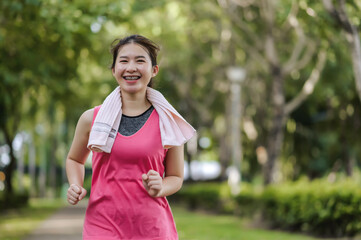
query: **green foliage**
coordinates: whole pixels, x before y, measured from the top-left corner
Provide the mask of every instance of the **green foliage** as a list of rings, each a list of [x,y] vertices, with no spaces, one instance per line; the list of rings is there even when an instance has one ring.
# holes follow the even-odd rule
[[[318,180],[310,182],[301,180],[297,182],[270,186],[264,191],[261,198],[266,219],[272,222],[275,226],[293,230],[298,230],[315,233],[324,236],[352,236],[361,231],[361,191],[360,184],[350,180],[345,180],[334,184],[330,183],[326,180]]]
[[[135,33],[145,35],[162,46],[159,57],[160,73],[155,79],[156,86],[185,118],[198,130],[199,136],[209,136],[212,140],[211,149],[206,150],[218,155],[225,167],[229,162],[229,146],[227,129],[230,114],[227,110],[230,88],[225,72],[229,65],[244,66],[247,71],[247,78],[242,85],[243,117],[252,122],[257,133],[257,139],[250,139],[243,133],[243,178],[251,181],[261,170],[255,151],[257,147],[266,145],[270,124],[270,105],[272,80],[264,53],[265,41],[269,26],[261,19],[264,12],[262,1],[250,1],[238,4],[234,1],[216,1],[170,0],[139,1],[127,0],[120,1],[102,0],[93,5],[87,0],[64,1],[60,0],[45,1],[35,0],[0,0],[0,56],[2,60],[0,67],[0,145],[5,143],[5,135],[9,144],[17,133],[23,130],[31,133],[37,149],[37,163],[53,158],[52,154],[56,148],[56,160],[48,163],[62,165],[73,136],[77,118],[87,109],[100,104],[116,85],[108,66],[110,62],[109,46],[113,39]],[[291,126],[285,136],[281,166],[283,179],[295,179],[304,174],[312,178],[324,176],[333,166],[341,166],[339,170],[344,170],[348,159],[354,160],[356,167],[360,162],[360,139],[356,133],[360,130],[360,103],[355,90],[350,53],[345,39],[340,30],[324,9],[322,2],[309,0],[295,1],[274,1],[277,8],[273,29],[280,63],[285,64],[298,44],[314,42],[317,47],[312,56],[316,56],[320,48],[327,48],[327,63],[314,92],[300,108],[290,115]],[[300,70],[297,65],[285,79],[285,93],[286,101],[293,99],[300,91],[305,81],[310,75],[316,61],[314,57]],[[202,200],[189,193],[189,201],[193,206],[203,205],[208,209],[225,200],[215,190],[205,188]],[[355,25],[360,26],[359,14],[361,6],[360,1],[347,1],[347,12]],[[239,205],[256,204],[252,189],[245,188],[237,199]],[[254,207],[237,209],[241,215],[247,215]],[[230,12],[225,11],[221,4],[234,4]],[[302,28],[296,31],[291,25],[297,24]],[[94,24],[101,28],[96,31],[91,30]],[[303,49],[299,54],[307,55],[307,49]],[[39,131],[38,125],[44,128],[43,134]],[[299,38],[301,31],[305,38]]]
[[[21,193],[15,193],[4,195],[6,194],[0,195],[0,212],[5,210],[7,209],[11,209],[16,208],[23,207],[27,205],[29,200],[29,194],[25,192],[26,193],[19,194]]]
[[[351,180],[341,180],[335,183],[331,183],[324,179],[312,181],[302,180],[293,182],[267,186],[264,190],[246,183],[242,183],[242,191],[236,196],[232,198],[227,183],[197,183],[184,186],[179,193],[169,199],[185,203],[192,209],[203,209],[218,212],[235,213],[233,214],[251,218],[259,213],[264,217],[264,221],[273,227],[294,231],[304,232],[325,237],[336,237],[353,236],[361,232],[361,187],[359,183]]]
[[[169,198],[173,201],[179,201],[184,203],[191,209],[201,209],[227,213],[228,212],[232,212],[234,207],[231,201],[230,196],[230,191],[227,184],[212,183],[197,183],[183,186],[181,190],[177,193]]]
[[[235,205],[235,213],[238,215],[246,217],[251,217],[260,210],[259,207],[262,203],[261,195],[262,191],[262,187],[261,189],[259,189],[252,185],[247,183],[242,183],[241,186],[241,192],[237,195],[234,197]]]

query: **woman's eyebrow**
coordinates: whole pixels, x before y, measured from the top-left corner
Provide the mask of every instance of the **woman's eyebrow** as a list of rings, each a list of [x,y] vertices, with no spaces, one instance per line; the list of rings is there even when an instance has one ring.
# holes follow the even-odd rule
[[[141,55],[139,56],[135,56],[135,59],[141,58],[145,58],[147,57]],[[126,56],[119,56],[119,58],[127,58],[127,59],[130,57]]]

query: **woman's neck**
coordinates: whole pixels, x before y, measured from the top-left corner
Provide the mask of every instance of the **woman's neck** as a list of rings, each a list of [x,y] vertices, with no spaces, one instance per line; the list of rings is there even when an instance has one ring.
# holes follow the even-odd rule
[[[136,116],[141,114],[147,110],[151,105],[151,104],[146,97],[146,91],[144,92],[139,92],[134,94],[130,94],[125,92],[121,92],[122,100],[122,112],[124,115],[131,116]]]

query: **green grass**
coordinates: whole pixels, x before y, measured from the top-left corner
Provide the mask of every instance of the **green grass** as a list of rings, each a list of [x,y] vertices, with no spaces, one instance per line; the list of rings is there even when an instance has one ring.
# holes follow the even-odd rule
[[[0,240],[20,240],[38,226],[40,222],[48,217],[58,209],[59,207],[64,206],[64,202],[61,200],[37,199],[30,199],[29,206],[18,209],[7,210],[0,213]]]
[[[175,219],[180,240],[315,240],[320,239],[304,235],[284,232],[251,228],[246,226],[247,225],[245,221],[237,217],[228,215],[213,215],[200,212],[195,212],[185,211],[183,207],[175,206],[172,205],[172,211]],[[322,240],[327,240],[323,238]]]

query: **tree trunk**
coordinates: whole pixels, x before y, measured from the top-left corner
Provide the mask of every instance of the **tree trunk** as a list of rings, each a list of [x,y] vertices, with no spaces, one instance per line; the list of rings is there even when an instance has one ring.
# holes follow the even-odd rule
[[[224,126],[220,129],[219,126],[213,127],[211,129],[212,135],[216,137],[219,143],[219,147],[218,156],[220,163],[221,168],[221,172],[219,178],[220,181],[227,180],[227,175],[226,171],[229,166],[230,166],[231,162],[231,155],[230,138],[231,132],[230,128],[231,124],[231,107],[230,100],[229,97],[227,100],[227,104],[225,104],[225,110],[224,119],[221,123],[217,123]]]
[[[353,25],[348,16],[346,12],[345,4],[345,0],[340,0],[339,3],[338,8],[334,7],[332,0],[323,0],[323,4],[326,10],[330,15],[344,31],[345,36],[349,46],[353,68],[355,80],[356,89],[358,96],[361,102],[361,46],[360,39],[357,27]],[[343,160],[345,164],[345,168],[347,176],[352,176],[353,168],[353,157],[350,156],[348,146],[346,145],[346,141],[342,141],[343,144],[342,149],[343,155],[342,153]],[[341,138],[347,139],[344,135],[343,130]],[[343,125],[345,124],[343,120]]]
[[[31,182],[30,187],[30,196],[35,198],[36,194],[36,155],[34,143],[32,138],[28,146],[29,151],[28,160],[28,169],[30,177]]]
[[[352,176],[353,172],[353,160],[351,156],[350,155],[350,150],[347,136],[346,135],[346,131],[347,119],[343,119],[342,121],[341,119],[341,132],[340,136],[341,152],[341,159],[344,165],[345,171],[347,176],[350,177]]]
[[[57,173],[56,171],[57,167],[56,154],[55,156],[56,150],[58,145],[56,137],[56,134],[51,134],[52,141],[51,145],[50,158],[50,162],[49,171],[50,169],[49,183],[51,191],[50,192],[50,196],[51,198],[55,198],[56,196],[56,187]],[[55,128],[52,129],[55,130]]]
[[[275,164],[280,154],[284,135],[283,131],[284,121],[284,108],[285,104],[284,95],[284,83],[283,77],[281,73],[280,67],[276,66],[272,66],[273,85],[272,86],[272,108],[273,112],[272,123],[270,131],[268,138],[268,145],[267,150],[268,156],[268,160],[265,165],[264,174],[264,184],[271,184],[274,180],[275,170]]]
[[[48,134],[50,146],[48,150],[50,152],[46,155],[49,156],[49,197],[54,198],[56,193],[56,165],[57,167],[56,159],[56,155],[55,155],[57,147],[57,132],[58,134],[57,127],[57,122],[55,118],[56,112],[56,107],[54,102],[51,102],[49,106],[48,113],[49,114],[50,126],[51,130],[49,136]]]
[[[14,150],[12,145],[13,139],[15,137],[10,136],[10,135],[6,128],[3,125],[2,130],[4,134],[6,143],[9,147],[10,151],[9,156],[10,154],[10,161],[9,165],[5,167],[4,172],[6,177],[5,180],[5,202],[7,202],[10,198],[10,194],[11,196],[14,192],[12,182],[13,173],[16,168],[16,159],[14,154]]]
[[[13,146],[12,144],[16,134],[20,122],[21,116],[20,117],[21,103],[19,106],[18,102],[10,102],[11,106],[7,106],[2,102],[0,102],[0,131],[3,132],[6,144],[9,146],[10,151],[9,153],[10,157],[10,161],[9,165],[5,167],[4,171],[5,175],[5,201],[9,200],[14,191],[12,183],[13,174],[16,168],[17,163],[16,162],[16,158],[14,152]]]
[[[16,168],[16,159],[14,155],[13,149],[14,148],[10,147],[10,163],[6,168],[5,166],[4,172],[6,177],[5,182],[6,195],[10,195],[14,193],[12,182],[12,179],[14,171]]]
[[[185,154],[185,159],[188,165],[188,175],[189,173],[188,177],[188,181],[191,182],[193,181],[193,179],[191,175],[191,166],[192,156],[190,152],[189,153],[188,149],[186,149]]]
[[[346,39],[350,47],[350,51],[352,59],[353,69],[355,79],[355,83],[358,96],[361,101],[361,46],[360,39],[357,27],[351,23],[345,9],[345,0],[340,0],[338,9],[336,9],[331,0],[323,0],[323,4],[328,13],[334,18],[337,23],[344,31]]]
[[[355,77],[355,81],[357,93],[360,100],[361,102],[361,47],[359,34],[356,29],[352,33],[352,37],[350,37],[351,39],[349,42],[351,50],[352,61],[353,65],[353,69]]]
[[[45,139],[41,138],[41,142],[42,146],[40,149],[40,159],[39,163],[40,165],[38,181],[39,196],[42,198],[46,197],[47,175],[47,155],[48,143],[43,140]]]
[[[24,191],[24,160],[25,148],[25,144],[23,140],[21,147],[21,148],[17,155],[17,170],[18,188],[20,193],[23,193]]]
[[[346,159],[345,158],[346,162],[345,163],[346,173],[348,177],[352,177],[353,175],[353,171],[355,159],[354,160],[353,156],[350,156],[349,152],[348,155]]]
[[[226,172],[227,168],[230,164],[230,148],[227,139],[228,136],[224,136],[220,138],[219,139],[220,142],[219,157],[221,168],[221,172],[219,178],[221,181],[227,179],[227,175]]]

